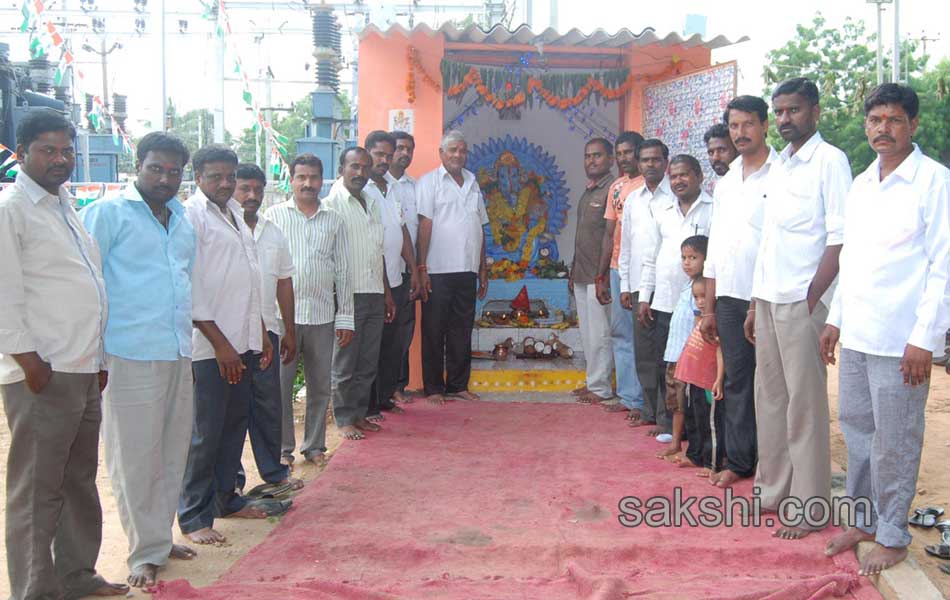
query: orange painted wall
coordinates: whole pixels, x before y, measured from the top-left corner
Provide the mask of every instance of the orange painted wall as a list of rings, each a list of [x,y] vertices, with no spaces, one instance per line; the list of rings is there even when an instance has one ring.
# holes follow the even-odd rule
[[[417,178],[439,165],[438,147],[441,140],[443,120],[442,92],[427,86],[420,74],[416,73],[416,101],[410,106],[406,89],[408,66],[407,55],[410,44],[417,49],[424,69],[433,79],[441,84],[440,64],[444,54],[444,38],[440,35],[430,36],[421,32],[416,32],[407,37],[397,33],[385,38],[373,32],[361,41],[359,47],[359,62],[358,137],[361,142],[369,132],[379,129],[388,130],[389,109],[412,108],[415,116],[414,133],[416,152],[408,173]],[[416,329],[410,355],[410,389],[422,388],[421,361],[420,303],[416,303],[417,314]]]

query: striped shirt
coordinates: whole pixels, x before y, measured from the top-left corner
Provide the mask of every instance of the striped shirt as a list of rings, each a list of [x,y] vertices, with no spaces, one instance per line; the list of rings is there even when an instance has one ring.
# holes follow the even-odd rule
[[[355,241],[349,245],[348,259],[350,279],[353,293],[368,294],[384,294],[383,265],[383,225],[381,211],[376,194],[362,193],[366,208],[346,190],[341,177],[333,185],[329,194],[323,201],[328,208],[340,214],[345,224],[347,239]]]
[[[293,277],[296,325],[317,325],[335,322],[335,329],[354,329],[354,310],[352,290],[348,276],[348,246],[344,222],[338,213],[329,210],[323,202],[314,215],[308,217],[296,207],[295,201],[291,199],[271,207],[263,216],[279,227],[287,239],[295,270]]]

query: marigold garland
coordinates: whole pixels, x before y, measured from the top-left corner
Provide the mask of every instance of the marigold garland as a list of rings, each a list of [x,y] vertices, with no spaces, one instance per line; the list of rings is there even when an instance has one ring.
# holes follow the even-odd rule
[[[461,95],[470,87],[474,86],[477,92],[484,100],[488,104],[499,110],[519,106],[525,103],[527,94],[538,92],[541,97],[549,106],[562,109],[572,108],[580,104],[589,97],[593,91],[606,100],[615,100],[623,97],[631,88],[636,80],[632,72],[620,86],[613,88],[607,86],[599,79],[589,76],[586,83],[581,87],[573,97],[562,97],[546,89],[542,80],[534,77],[527,78],[527,91],[520,91],[510,98],[506,99],[500,98],[491,92],[482,80],[480,73],[475,67],[471,67],[462,82],[449,88],[446,93],[449,98]]]
[[[441,92],[441,85],[432,78],[427,72],[423,66],[419,57],[419,52],[415,47],[411,45],[407,47],[407,68],[406,90],[409,104],[415,103],[416,97],[416,70],[420,73],[423,81],[429,86],[437,92]]]

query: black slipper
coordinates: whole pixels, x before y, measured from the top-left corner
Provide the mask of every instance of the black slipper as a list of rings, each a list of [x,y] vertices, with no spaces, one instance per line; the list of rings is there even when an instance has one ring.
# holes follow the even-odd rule
[[[926,545],[925,548],[926,553],[932,556],[946,560],[950,560],[950,545],[946,544],[939,544],[937,545]]]
[[[908,523],[913,526],[924,528],[931,528],[935,526],[937,522],[937,518],[944,514],[944,509],[941,507],[927,507],[915,509],[915,514],[908,519]]]
[[[293,491],[293,483],[264,483],[254,487],[244,495],[248,500],[259,499],[274,499],[286,497]]]
[[[291,500],[281,500],[259,499],[249,501],[248,505],[261,510],[269,517],[278,516],[282,515],[288,511],[292,505],[293,501]]]
[[[950,564],[942,564],[938,567],[941,572],[942,572],[948,575],[950,575]]]

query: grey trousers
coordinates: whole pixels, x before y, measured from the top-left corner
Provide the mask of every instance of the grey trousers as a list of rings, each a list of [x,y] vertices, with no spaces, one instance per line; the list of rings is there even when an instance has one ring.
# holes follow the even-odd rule
[[[907,516],[915,494],[925,428],[925,408],[931,382],[913,387],[903,383],[899,357],[876,356],[842,348],[839,371],[839,420],[848,450],[847,495],[852,498],[870,498],[872,508],[871,515],[864,515],[861,503],[856,505],[856,526],[866,532],[874,535],[877,542],[886,547],[907,547],[913,538],[908,530]]]
[[[12,600],[54,600],[79,598],[104,585],[104,579],[96,574],[95,565],[101,545],[102,515],[96,483],[101,406],[97,374],[54,373],[47,386],[38,394],[32,394],[24,381],[0,386],[11,439],[7,462],[5,539],[11,596]]]
[[[109,382],[104,394],[102,432],[107,463],[120,520],[129,542],[128,566],[131,570],[146,564],[161,566],[166,564],[172,545],[172,527],[177,509],[188,453],[194,416],[194,408],[191,360],[185,357],[175,361],[136,361],[108,355]]]
[[[350,426],[366,416],[369,405],[372,384],[376,377],[381,340],[385,314],[384,294],[354,294],[354,314],[355,330],[353,339],[345,348],[333,345],[333,360],[331,382],[331,391],[335,420],[338,427]]]
[[[296,442],[295,437],[293,411],[293,386],[299,363],[303,361],[303,371],[306,388],[306,402],[304,439],[300,447],[300,452],[307,458],[326,451],[326,415],[330,400],[331,378],[331,370],[333,350],[336,346],[334,322],[320,325],[295,324],[297,355],[289,364],[280,364],[280,382],[282,401],[281,453],[283,457],[292,459]]]
[[[758,462],[755,478],[763,508],[775,510],[783,499],[792,496],[803,502],[816,497],[829,501],[831,480],[830,455],[830,431],[826,368],[820,356],[818,341],[828,313],[827,308],[820,301],[809,316],[806,301],[783,304],[776,304],[756,299],[755,344],[756,360],[755,383],[755,414],[758,442],[757,446]]]
[[[665,407],[664,395],[660,390],[666,373],[658,368],[658,351],[655,336],[656,321],[651,322],[648,327],[643,327],[634,315],[634,337],[636,370],[643,390],[644,398],[644,404],[641,417],[643,421],[656,423],[665,430],[671,428],[671,417]],[[636,311],[639,303],[639,292],[633,294],[633,310]],[[659,350],[660,355],[664,354]]]

